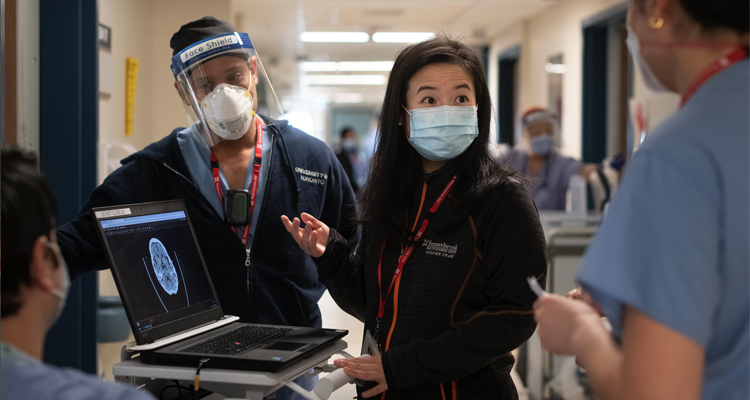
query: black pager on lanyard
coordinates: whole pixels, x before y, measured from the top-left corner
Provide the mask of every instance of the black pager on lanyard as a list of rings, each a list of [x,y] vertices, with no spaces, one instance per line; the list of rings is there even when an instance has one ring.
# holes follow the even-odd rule
[[[246,190],[229,190],[225,193],[223,205],[226,223],[233,226],[246,226],[250,224],[251,217],[249,212],[250,208],[250,193]]]

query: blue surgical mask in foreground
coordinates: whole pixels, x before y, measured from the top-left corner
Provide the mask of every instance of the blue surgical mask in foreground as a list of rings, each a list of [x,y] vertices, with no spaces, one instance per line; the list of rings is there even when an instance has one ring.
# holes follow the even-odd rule
[[[62,288],[51,288],[50,292],[52,294],[60,299],[57,312],[55,317],[53,323],[57,321],[62,313],[63,309],[64,309],[70,285],[69,273],[68,270],[67,265],[61,253],[59,246],[55,243],[50,241],[47,245],[53,255],[56,259],[57,267],[61,269],[62,279]]]
[[[410,116],[410,133],[409,142],[420,155],[432,161],[443,161],[455,158],[464,153],[478,135],[477,106],[443,106],[441,107],[422,108],[407,110]]]
[[[633,59],[635,64],[636,64],[641,72],[645,85],[651,90],[657,92],[667,92],[669,91],[656,77],[653,72],[640,53],[640,45],[636,33],[629,27],[627,28],[628,34],[626,44]]]
[[[529,139],[530,146],[533,153],[540,155],[546,155],[553,151],[555,144],[554,138],[551,134],[547,133],[542,133]]]

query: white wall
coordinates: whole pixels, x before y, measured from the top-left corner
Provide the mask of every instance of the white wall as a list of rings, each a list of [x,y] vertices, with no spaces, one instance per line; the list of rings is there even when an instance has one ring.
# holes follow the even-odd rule
[[[152,12],[152,2],[148,0],[130,0],[126,2],[114,0],[98,0],[99,22],[111,28],[111,51],[99,50],[100,60],[100,90],[109,90],[109,97],[99,97],[99,142],[116,142],[127,143],[140,150],[151,142],[153,137],[150,129],[153,90],[150,84],[153,67],[151,52],[152,42],[151,26],[149,18]],[[126,61],[127,57],[139,59],[133,122],[133,134],[125,137],[125,81]]]
[[[40,102],[39,97],[40,89],[39,84],[40,76],[39,72],[40,46],[40,24],[39,17],[40,9],[39,0],[25,0],[17,2],[17,33],[16,37],[5,38],[5,40],[17,40],[17,50],[17,144],[38,154],[40,147]]]

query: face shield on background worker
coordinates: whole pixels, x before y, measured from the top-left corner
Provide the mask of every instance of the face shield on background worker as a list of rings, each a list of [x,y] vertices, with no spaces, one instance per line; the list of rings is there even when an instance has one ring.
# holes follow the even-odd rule
[[[196,141],[205,147],[212,147],[222,141],[239,139],[251,129],[256,113],[275,120],[282,119],[283,112],[272,86],[259,57],[247,34],[235,32],[214,36],[187,47],[173,57],[171,66],[188,120]],[[262,122],[267,125],[272,122],[266,118]]]
[[[555,115],[547,109],[536,107],[528,110],[524,113],[521,120],[523,132],[522,141],[523,145],[534,154],[543,155],[551,154],[557,146],[559,127]]]

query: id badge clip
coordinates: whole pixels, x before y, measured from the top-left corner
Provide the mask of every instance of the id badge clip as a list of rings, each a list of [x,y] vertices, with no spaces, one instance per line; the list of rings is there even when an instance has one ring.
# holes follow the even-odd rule
[[[249,212],[250,206],[250,193],[246,190],[228,190],[225,194],[223,207],[224,205],[225,222],[230,225],[235,226],[246,226],[250,224],[251,217]]]

